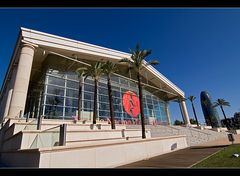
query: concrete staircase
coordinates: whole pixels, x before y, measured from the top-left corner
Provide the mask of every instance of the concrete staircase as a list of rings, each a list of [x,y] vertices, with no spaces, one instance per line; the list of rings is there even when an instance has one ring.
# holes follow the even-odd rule
[[[228,133],[226,132],[217,132],[209,129],[205,129],[203,130],[191,127],[177,126],[176,125],[172,126],[168,126],[158,125],[154,126],[150,125],[146,125],[146,128],[150,129],[152,137],[162,137],[174,135],[186,135],[188,145],[190,146],[194,146],[200,144],[222,138],[226,138]],[[129,125],[125,127],[128,129],[141,129],[141,125]]]
[[[23,119],[8,119],[0,130],[0,163],[10,166],[17,167],[39,167],[43,168],[60,167],[71,168],[75,167],[79,168],[86,167],[115,167],[170,152],[187,147],[186,135],[180,135],[176,133],[158,137],[155,132],[152,139],[151,129],[146,128],[146,139],[142,139],[141,135],[142,135],[141,129],[135,128],[130,129],[123,125],[116,125],[116,129],[112,130],[111,126],[108,122],[98,121],[94,126],[91,122],[81,121],[76,122],[69,120],[55,120],[43,119],[42,121],[41,130],[37,130],[37,123],[36,119],[31,119],[27,122]],[[64,123],[67,124],[65,136],[65,144],[61,146],[61,136],[63,136],[60,129],[60,125]],[[170,132],[168,128],[164,129]]]

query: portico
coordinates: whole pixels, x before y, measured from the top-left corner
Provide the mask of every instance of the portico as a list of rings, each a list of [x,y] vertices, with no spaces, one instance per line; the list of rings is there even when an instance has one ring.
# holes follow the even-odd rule
[[[72,73],[77,68],[93,62],[100,61],[104,62],[110,60],[116,63],[123,58],[129,58],[130,54],[98,46],[57,36],[25,28],[21,28],[14,52],[1,90],[0,101],[1,105],[0,116],[1,123],[6,118],[27,117],[37,118],[40,114],[45,116],[52,110],[51,107],[56,107],[54,111],[57,115],[63,119],[70,117],[76,112],[75,103],[74,91],[78,91],[73,87],[68,87],[68,84],[77,84],[77,80]],[[164,76],[151,66],[145,66],[142,71],[143,75],[143,87],[145,90],[146,108],[145,110],[148,118],[158,119],[166,124],[170,124],[170,114],[168,105],[168,101],[178,97],[184,98],[184,92]],[[127,90],[137,91],[137,88],[135,88],[136,80],[134,73],[130,75],[123,72],[128,68],[124,65],[119,64],[121,72],[116,73],[116,97],[120,101],[115,104],[121,104],[122,95],[125,90],[123,85],[127,86]],[[185,120],[185,124],[190,125],[186,104],[183,100],[180,104],[182,113]],[[122,106],[116,107],[119,119],[131,118],[126,113]],[[91,106],[83,103],[82,114],[91,117]],[[59,99],[60,103],[56,105],[48,104],[51,97]],[[108,117],[107,109],[101,109],[102,118]],[[105,102],[100,103],[101,108],[106,107]],[[51,90],[60,92],[63,91],[63,93],[50,93]],[[91,83],[84,89],[87,90]],[[70,88],[73,94],[70,96]],[[51,81],[56,82],[52,85]],[[86,95],[91,92],[85,92]],[[98,98],[104,97],[104,94]],[[85,101],[91,104],[91,101]],[[104,78],[102,83],[104,85]]]

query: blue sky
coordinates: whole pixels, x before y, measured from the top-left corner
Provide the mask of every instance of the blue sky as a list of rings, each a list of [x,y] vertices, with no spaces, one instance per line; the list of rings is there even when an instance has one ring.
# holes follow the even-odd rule
[[[240,111],[240,97],[239,90],[240,84],[239,77],[240,55],[240,9],[236,8],[213,8],[137,8],[106,8],[99,9],[95,8],[47,9],[16,9],[0,9],[0,20],[1,24],[0,33],[0,86],[2,84],[20,27],[25,27],[57,35],[123,51],[128,52],[130,48],[134,48],[137,42],[143,49],[151,49],[152,53],[148,59],[159,59],[160,63],[156,68],[164,75],[185,92],[186,96],[192,95],[196,96],[195,105],[199,121],[204,122],[200,102],[200,91],[207,90],[214,101],[218,98],[223,98],[231,103],[231,107],[225,107],[226,116],[233,116],[233,112]],[[170,108],[172,119],[182,119],[177,103],[171,103]],[[190,117],[193,117],[192,109],[188,101],[187,106]],[[222,112],[218,109],[220,117],[223,118]]]

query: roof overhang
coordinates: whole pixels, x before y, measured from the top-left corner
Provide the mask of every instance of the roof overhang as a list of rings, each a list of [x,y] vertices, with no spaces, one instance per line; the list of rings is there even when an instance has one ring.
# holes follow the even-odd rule
[[[117,62],[123,58],[130,58],[131,54],[111,49],[91,44],[58,36],[25,28],[22,27],[19,36],[15,49],[19,47],[19,43],[23,42],[30,43],[34,45],[39,49],[56,52],[69,57],[72,57],[73,54],[79,54],[86,57],[90,58],[101,58],[102,61],[109,60]],[[149,65],[150,66],[144,66],[143,72],[147,73],[149,77],[154,77],[154,81],[157,85],[161,84],[168,88],[173,93],[180,97],[184,97],[184,92],[164,76],[157,70],[153,67]],[[3,88],[6,80],[7,74],[2,87]],[[12,63],[14,59],[13,57],[11,62]],[[8,71],[9,73],[9,68]]]

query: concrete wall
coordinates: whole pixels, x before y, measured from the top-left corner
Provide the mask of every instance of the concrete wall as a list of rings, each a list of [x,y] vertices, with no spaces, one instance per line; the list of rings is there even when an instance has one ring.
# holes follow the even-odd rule
[[[40,168],[57,168],[61,167],[70,168],[102,168],[109,167],[111,168],[152,157],[179,149],[187,147],[186,138],[184,137],[179,137],[177,138],[169,138],[154,140],[145,140],[147,141],[140,140],[140,142],[126,142],[121,144],[115,145],[110,145],[91,147],[87,147],[72,149],[61,150],[57,151],[57,150],[51,152],[45,151],[41,151],[40,162]],[[172,147],[177,145],[177,148]]]
[[[142,139],[135,141],[128,141],[120,142],[113,144],[107,144],[95,145],[80,147],[62,146],[50,148],[40,149],[23,150],[11,152],[2,152],[2,162],[11,166],[16,167],[29,167],[52,168],[111,168],[152,157],[184,148],[187,148],[186,136],[173,136],[171,137],[163,137],[151,139]]]

